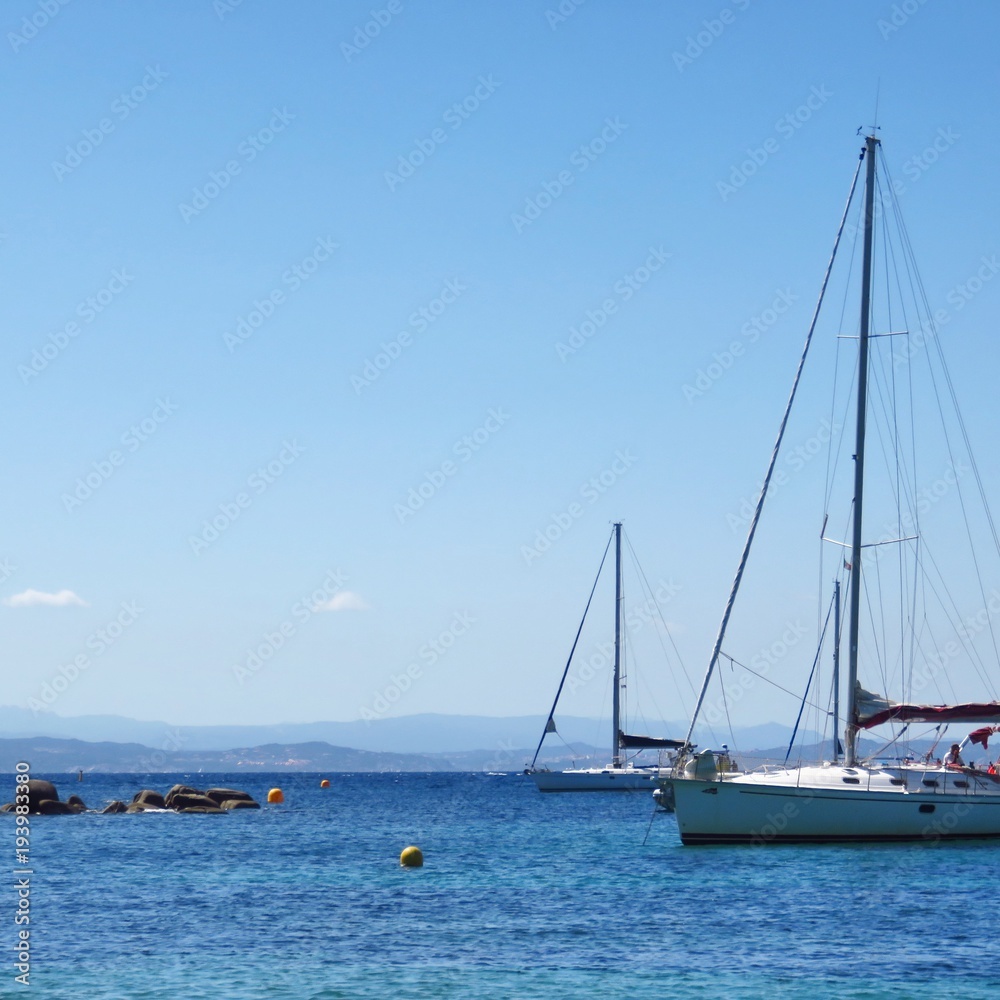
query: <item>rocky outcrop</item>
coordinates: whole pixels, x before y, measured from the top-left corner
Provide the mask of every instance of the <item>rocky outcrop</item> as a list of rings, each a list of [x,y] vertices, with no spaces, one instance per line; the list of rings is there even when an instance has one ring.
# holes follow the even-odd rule
[[[141,804],[146,807],[153,808],[166,808],[165,800],[163,795],[155,790],[147,789],[143,789],[134,796],[132,800],[132,804]]]
[[[55,787],[51,782],[39,779],[29,779],[28,784],[29,813],[37,813],[41,811],[39,807],[42,801],[59,801],[59,796]]]
[[[60,815],[75,814],[84,811],[71,805],[67,802],[63,802],[57,799],[43,799],[38,804],[37,813],[43,815]]]
[[[176,784],[164,795],[165,803],[167,808],[173,808],[173,801],[176,796],[181,795],[196,795],[203,794],[201,791],[190,786],[180,784]]]
[[[237,809],[260,809],[259,805],[246,791],[214,788],[204,791],[182,784],[176,784],[164,796],[152,789],[141,789],[127,806],[123,801],[115,800],[102,810],[102,814],[126,813],[133,814],[153,810],[171,809],[183,813],[219,814]],[[64,802],[60,800],[55,786],[51,782],[31,778],[28,783],[29,813],[44,815],[66,815],[88,811],[84,801],[77,795],[72,795]],[[12,812],[15,808],[14,802],[0,806],[0,812]]]
[[[219,804],[203,793],[195,791],[190,792],[178,793],[169,797],[170,803],[170,808],[177,810],[196,808],[208,808],[217,809]]]
[[[253,802],[252,797],[247,792],[232,789],[214,788],[210,788],[205,791],[205,795],[220,805],[226,801],[234,801],[239,800]]]

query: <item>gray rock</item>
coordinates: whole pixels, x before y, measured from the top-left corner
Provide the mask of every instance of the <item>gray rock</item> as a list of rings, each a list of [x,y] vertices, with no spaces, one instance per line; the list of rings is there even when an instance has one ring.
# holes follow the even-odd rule
[[[166,808],[166,803],[163,795],[155,790],[145,789],[137,793],[133,798],[132,803],[140,803],[148,807],[157,808]]]

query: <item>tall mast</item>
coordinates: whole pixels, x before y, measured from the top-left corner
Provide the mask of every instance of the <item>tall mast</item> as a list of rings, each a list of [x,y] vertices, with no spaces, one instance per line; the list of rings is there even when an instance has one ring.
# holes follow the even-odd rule
[[[838,578],[834,584],[834,628],[833,661],[833,760],[835,764],[839,759],[840,754],[839,741],[839,730],[840,710],[839,706],[840,686],[840,644],[841,622],[841,584]]]
[[[850,767],[857,763],[856,746],[858,728],[856,722],[856,695],[858,667],[859,623],[860,613],[865,431],[868,364],[869,332],[874,214],[875,158],[879,141],[873,134],[866,138],[865,153],[867,157],[864,238],[858,369],[858,382],[853,529],[850,586],[849,651],[847,703],[847,717],[845,731],[845,764]]]
[[[612,759],[613,767],[618,768],[622,767],[620,739],[621,683],[622,679],[621,666],[621,615],[622,597],[621,592],[622,578],[621,555],[621,522],[616,522],[614,526],[616,563],[615,576],[615,635],[612,720],[613,729],[612,748],[613,757]]]

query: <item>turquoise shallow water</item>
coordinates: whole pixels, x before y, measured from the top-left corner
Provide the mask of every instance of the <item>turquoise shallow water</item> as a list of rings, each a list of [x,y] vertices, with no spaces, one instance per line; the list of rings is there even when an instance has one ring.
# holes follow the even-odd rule
[[[1000,856],[995,843],[756,848],[682,848],[673,817],[658,813],[643,845],[653,806],[648,794],[543,795],[522,775],[330,775],[334,787],[322,791],[318,775],[89,775],[84,783],[38,773],[55,781],[63,798],[76,791],[92,807],[150,786],[164,791],[176,781],[245,788],[261,800],[274,784],[285,789],[285,805],[223,816],[173,815],[36,817],[32,825],[31,991],[13,982],[14,876],[0,901],[11,944],[0,971],[0,996],[143,998],[211,997],[215,1000],[475,997],[866,998],[992,997],[1000,981],[989,925],[1000,893]],[[401,870],[398,855],[411,842],[424,851],[423,869]],[[13,821],[0,821],[0,848],[14,868]]]

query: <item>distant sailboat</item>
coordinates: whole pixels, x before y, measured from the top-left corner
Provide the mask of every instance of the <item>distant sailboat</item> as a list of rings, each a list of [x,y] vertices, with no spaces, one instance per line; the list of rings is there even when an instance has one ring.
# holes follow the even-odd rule
[[[921,492],[913,486],[917,460],[899,442],[906,420],[896,420],[891,409],[897,384],[905,384],[905,374],[896,372],[916,351],[911,339],[896,355],[887,340],[878,365],[868,359],[874,337],[907,337],[908,333],[872,334],[873,244],[876,228],[897,216],[895,206],[879,214],[875,207],[875,191],[892,191],[891,181],[876,182],[876,156],[881,141],[869,134],[861,156],[866,169],[859,347],[854,379],[856,412],[851,509],[851,542],[842,566],[849,582],[848,704],[843,764],[836,747],[830,761],[803,766],[773,766],[741,774],[722,773],[711,750],[691,757],[668,785],[673,791],[679,831],[683,844],[934,840],[1000,836],[1000,774],[968,767],[953,757],[938,761],[859,759],[858,732],[889,723],[927,722],[939,727],[948,722],[1000,722],[1000,704],[996,701],[943,705],[895,702],[863,689],[858,680],[861,645],[865,641],[866,672],[887,682],[889,666],[900,683],[913,685],[914,663],[929,664],[926,684],[942,675],[949,660],[965,656],[985,683],[988,677],[974,643],[977,627],[961,615],[926,545],[918,516]],[[883,496],[896,507],[885,539],[866,544],[863,527],[866,427],[881,419],[876,442],[889,474]],[[805,359],[804,351],[689,731],[693,730],[717,662]],[[981,565],[987,549],[968,537],[976,568],[967,575],[968,589],[991,612],[993,598],[986,598]],[[873,625],[860,637],[862,608],[873,614],[884,606],[894,608],[892,622],[899,635]],[[878,552],[864,553],[878,545],[897,546],[899,566],[912,570],[913,583],[903,571],[879,572]],[[936,332],[932,323],[919,331],[928,366],[936,356],[940,344],[929,345]],[[921,286],[895,277],[878,285],[881,295]],[[949,450],[966,435],[960,416],[943,435]],[[931,625],[930,611],[947,618],[956,638],[946,637]],[[959,519],[933,518],[954,531],[970,520],[964,499]],[[889,604],[882,590],[891,586],[900,590],[898,605]],[[938,382],[932,392],[919,397],[920,409],[933,406]],[[944,370],[941,398],[951,397],[951,379]],[[969,735],[985,746],[993,727]],[[950,538],[945,559],[951,569],[957,549]],[[983,524],[992,530],[994,548],[1000,548],[988,509]],[[993,632],[988,613],[979,631],[988,637]],[[882,377],[869,401],[869,377]],[[971,453],[967,459],[986,500]],[[890,251],[879,248],[887,262],[897,260]]]
[[[530,767],[525,772],[542,792],[654,790],[660,781],[671,774],[671,764],[641,765],[628,757],[628,752],[650,749],[673,751],[685,746],[685,741],[628,734],[622,730],[622,696],[625,685],[625,674],[622,655],[622,588],[621,523],[616,522],[612,534],[615,543],[615,571],[616,575],[614,631],[615,635],[612,704],[612,760],[606,767],[551,770],[536,766],[546,735],[557,732],[554,715],[583,625],[582,620],[543,732]],[[661,798],[661,804],[666,805],[669,800]]]

